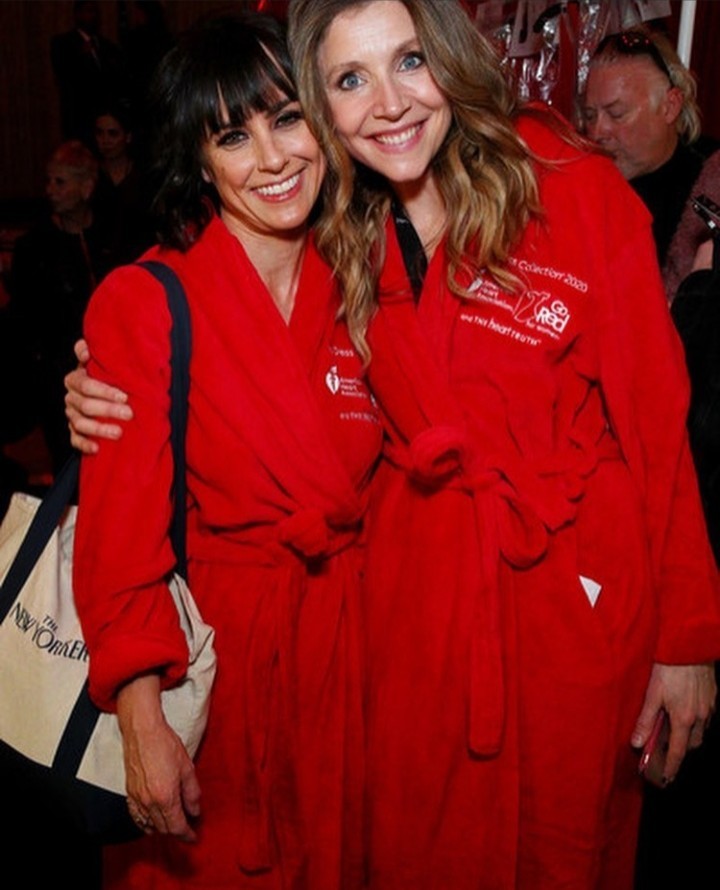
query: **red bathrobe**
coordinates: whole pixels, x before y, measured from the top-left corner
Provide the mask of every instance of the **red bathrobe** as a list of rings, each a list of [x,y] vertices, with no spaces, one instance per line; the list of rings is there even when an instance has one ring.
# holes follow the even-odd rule
[[[545,218],[529,226],[510,263],[524,287],[507,293],[487,277],[469,281],[475,299],[459,300],[446,287],[446,253],[436,250],[416,308],[392,223],[378,313],[370,329],[370,384],[388,420],[391,439],[378,484],[371,527],[367,591],[370,872],[372,890],[570,890],[631,888],[641,784],[629,736],[639,714],[653,661],[697,664],[720,656],[720,600],[685,433],[687,390],[682,351],[670,321],[654,256],[649,217],[608,160],[579,153],[538,122],[527,120],[520,131],[537,154],[558,163],[537,166]]]
[[[110,871],[122,888],[306,888],[310,890],[347,890],[361,884],[361,807],[363,775],[358,600],[366,488],[381,445],[381,428],[344,326],[336,321],[339,301],[328,270],[309,243],[291,321],[286,325],[243,249],[216,218],[188,253],[152,250],[147,256],[169,263],[183,280],[190,307],[193,339],[187,453],[188,466],[190,586],[204,619],[215,627],[218,666],[207,733],[197,760],[203,811],[196,846],[155,838],[110,851]],[[75,573],[78,606],[88,639],[92,696],[102,706],[111,709],[118,686],[141,671],[160,671],[166,685],[183,674],[188,653],[163,579],[174,564],[169,542],[171,459],[168,437],[169,315],[161,285],[140,267],[125,267],[112,274],[94,295],[85,323],[92,357],[91,374],[126,389],[136,417],[118,442],[106,442],[95,457],[83,459]]]

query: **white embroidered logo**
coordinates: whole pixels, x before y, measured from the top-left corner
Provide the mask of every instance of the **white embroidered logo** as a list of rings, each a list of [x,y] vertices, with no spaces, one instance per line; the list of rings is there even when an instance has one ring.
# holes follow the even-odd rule
[[[337,366],[333,365],[328,371],[325,377],[326,384],[330,392],[334,395],[340,390],[340,378],[338,372]]]
[[[559,334],[563,332],[569,320],[570,316],[569,310],[561,300],[555,298],[549,306],[545,304],[538,307],[535,316],[539,326],[550,328]]]

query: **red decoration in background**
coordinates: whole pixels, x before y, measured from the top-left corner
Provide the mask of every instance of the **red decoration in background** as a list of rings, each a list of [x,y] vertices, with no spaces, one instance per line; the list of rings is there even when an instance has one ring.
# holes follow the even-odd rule
[[[271,15],[281,21],[286,20],[287,12],[288,0],[255,0],[253,8],[255,12],[260,12]]]

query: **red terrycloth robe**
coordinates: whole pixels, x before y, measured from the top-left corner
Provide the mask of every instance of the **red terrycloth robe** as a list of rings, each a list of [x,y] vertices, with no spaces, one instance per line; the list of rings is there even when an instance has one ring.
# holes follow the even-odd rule
[[[202,790],[202,814],[196,846],[157,838],[108,851],[109,872],[123,888],[306,888],[310,890],[347,890],[361,883],[361,810],[363,775],[358,601],[366,488],[381,446],[381,428],[344,326],[336,320],[339,301],[328,270],[308,243],[293,315],[287,326],[242,248],[216,218],[187,254],[152,249],[147,255],[172,265],[186,286],[193,338],[187,451],[189,499],[189,583],[204,619],[215,627],[218,666],[207,733],[196,763]],[[104,443],[98,455],[83,460],[75,574],[78,605],[88,639],[92,696],[109,709],[119,685],[141,671],[159,670],[167,684],[184,673],[187,655],[164,579],[174,564],[169,542],[171,459],[168,440],[169,316],[162,287],[144,269],[128,266],[114,272],[94,295],[85,322],[93,362],[89,373],[127,390],[135,416],[118,442]]]
[[[684,428],[688,394],[681,347],[672,328],[654,255],[648,215],[608,160],[579,153],[538,122],[525,120],[520,131],[540,157],[559,159],[555,166],[538,166],[545,220],[530,225],[510,264],[525,285],[519,293],[504,292],[486,276],[472,283],[475,299],[459,300],[447,288],[445,253],[439,247],[430,264],[417,308],[414,304],[394,230],[390,225],[379,310],[370,328],[370,383],[391,428],[386,462],[379,472],[368,554],[367,591],[370,874],[372,890],[620,890],[631,887],[641,785],[630,740],[653,662],[700,663],[720,655],[720,600]]]

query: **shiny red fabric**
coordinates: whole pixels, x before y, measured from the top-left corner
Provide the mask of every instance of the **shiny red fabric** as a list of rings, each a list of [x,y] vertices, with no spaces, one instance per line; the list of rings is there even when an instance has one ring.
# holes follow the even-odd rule
[[[359,598],[366,488],[382,442],[378,417],[362,379],[362,368],[336,315],[339,303],[328,269],[308,244],[293,315],[287,326],[237,240],[216,218],[187,254],[154,250],[147,255],[172,265],[186,288],[192,324],[191,386],[187,437],[190,585],[205,620],[215,627],[218,667],[207,734],[197,759],[203,810],[195,846],[154,838],[108,851],[109,886],[128,888],[301,888],[331,890],[359,887],[362,879],[361,822],[363,772]],[[140,267],[127,267],[112,273],[92,299],[85,324],[93,361],[90,372],[127,390],[135,416],[118,442],[104,442],[98,455],[83,460],[74,581],[89,649],[92,696],[110,709],[118,686],[140,671],[159,670],[166,685],[182,674],[187,655],[164,579],[174,564],[167,535],[170,512],[171,457],[168,440],[169,316],[161,286]]]
[[[557,163],[537,166],[545,217],[529,226],[510,263],[523,285],[517,293],[506,292],[485,276],[471,283],[475,298],[461,301],[448,291],[444,249],[437,249],[416,308],[393,229],[388,229],[388,249],[379,310],[370,331],[370,381],[392,433],[372,510],[367,588],[370,886],[375,890],[550,890],[630,889],[641,788],[629,742],[653,662],[700,663],[720,655],[720,600],[717,575],[709,549],[684,428],[688,393],[682,353],[667,311],[646,212],[607,160],[581,153],[536,120],[524,120],[520,132],[536,153]]]

